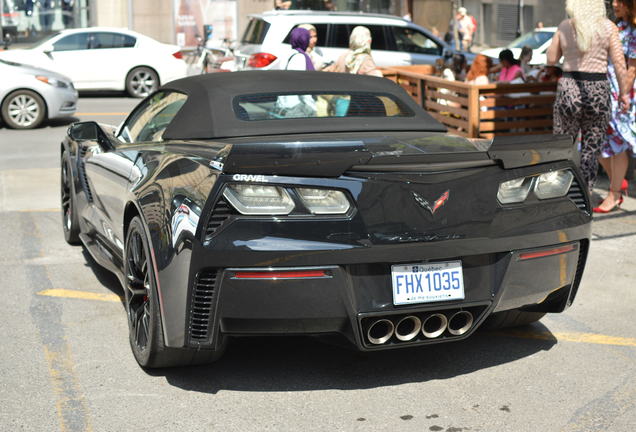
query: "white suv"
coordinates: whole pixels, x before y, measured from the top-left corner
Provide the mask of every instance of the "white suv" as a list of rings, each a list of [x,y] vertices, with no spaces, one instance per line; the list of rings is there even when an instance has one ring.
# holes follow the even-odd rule
[[[286,59],[291,49],[289,42],[291,30],[301,24],[313,24],[317,30],[318,41],[316,46],[321,50],[325,61],[335,61],[348,48],[349,36],[353,28],[360,25],[368,27],[372,35],[372,56],[379,67],[420,64],[434,64],[439,57],[452,55],[453,49],[426,29],[401,18],[389,15],[336,12],[295,11],[271,11],[260,14],[250,15],[250,21],[235,52],[239,69],[279,69],[283,67],[281,59]],[[466,53],[466,57],[474,57]]]

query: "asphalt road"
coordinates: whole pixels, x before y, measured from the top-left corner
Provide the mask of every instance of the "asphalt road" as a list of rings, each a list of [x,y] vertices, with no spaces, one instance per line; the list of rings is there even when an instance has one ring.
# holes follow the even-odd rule
[[[3,297],[0,303],[0,391],[1,396],[0,431],[55,431],[392,431],[593,431],[632,432],[636,427],[636,286],[633,275],[636,268],[636,199],[628,197],[620,211],[596,219],[589,263],[575,305],[563,314],[547,316],[540,324],[499,332],[480,331],[464,342],[365,355],[309,338],[240,339],[233,342],[220,362],[209,366],[147,372],[138,367],[129,349],[121,289],[115,277],[98,267],[81,247],[68,247],[63,239],[59,206],[59,144],[71,119],[31,131],[13,131],[0,127],[0,282]],[[118,124],[138,101],[113,96],[81,98],[77,118]]]

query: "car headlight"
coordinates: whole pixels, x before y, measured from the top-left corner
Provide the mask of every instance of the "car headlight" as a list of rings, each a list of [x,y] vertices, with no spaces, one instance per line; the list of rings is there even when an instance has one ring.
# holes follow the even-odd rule
[[[293,210],[295,206],[293,201],[285,189],[280,187],[254,184],[228,184],[224,191],[223,195],[236,210],[245,215],[287,215]]]
[[[344,214],[348,212],[350,207],[350,204],[345,194],[341,191],[325,189],[303,188],[295,188],[298,194],[309,211],[314,214]]]
[[[523,202],[528,196],[532,183],[532,178],[523,177],[511,180],[501,183],[498,190],[497,197],[500,203],[505,204]]]
[[[538,176],[534,189],[535,195],[540,199],[547,199],[559,197],[566,195],[572,183],[574,177],[571,171],[567,170],[560,170],[542,174]]]
[[[46,83],[55,87],[63,88],[67,88],[71,85],[70,84],[64,81],[60,80],[50,77],[41,75],[38,75],[34,77],[40,81]]]

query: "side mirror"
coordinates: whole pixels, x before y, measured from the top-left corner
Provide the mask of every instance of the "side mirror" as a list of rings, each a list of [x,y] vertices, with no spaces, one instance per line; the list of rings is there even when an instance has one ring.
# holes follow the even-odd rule
[[[68,131],[68,135],[73,139],[77,141],[84,141],[88,140],[93,141],[98,141],[98,131],[99,127],[97,123],[93,121],[88,122],[79,122],[74,124],[70,127]]]
[[[51,54],[54,50],[54,48],[52,44],[47,43],[41,47],[42,52],[46,55],[50,57],[51,57]]]

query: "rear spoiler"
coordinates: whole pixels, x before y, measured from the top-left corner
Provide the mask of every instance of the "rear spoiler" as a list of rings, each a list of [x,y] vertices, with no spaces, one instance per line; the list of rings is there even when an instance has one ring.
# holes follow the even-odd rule
[[[326,141],[291,141],[260,143],[243,143],[229,146],[214,159],[226,174],[258,174],[312,177],[337,177],[349,170],[374,171],[378,170],[391,171],[421,171],[425,165],[432,169],[464,168],[490,165],[498,162],[506,169],[562,160],[572,160],[574,153],[574,149],[571,137],[563,135],[528,135],[518,136],[496,137],[488,149],[481,150],[430,153],[411,148],[411,153],[407,154],[381,143],[366,143],[361,140]]]
[[[371,153],[362,141],[325,141],[323,142],[279,142],[263,144],[250,144],[246,143],[232,146],[223,168],[223,172],[230,173],[285,175],[297,175],[311,177],[338,177],[350,167],[357,164],[364,164],[371,159]]]
[[[575,150],[572,137],[568,135],[544,135],[501,136],[494,138],[492,144],[487,152],[491,159],[500,161],[504,168],[508,169],[534,165],[562,160],[574,160]]]

